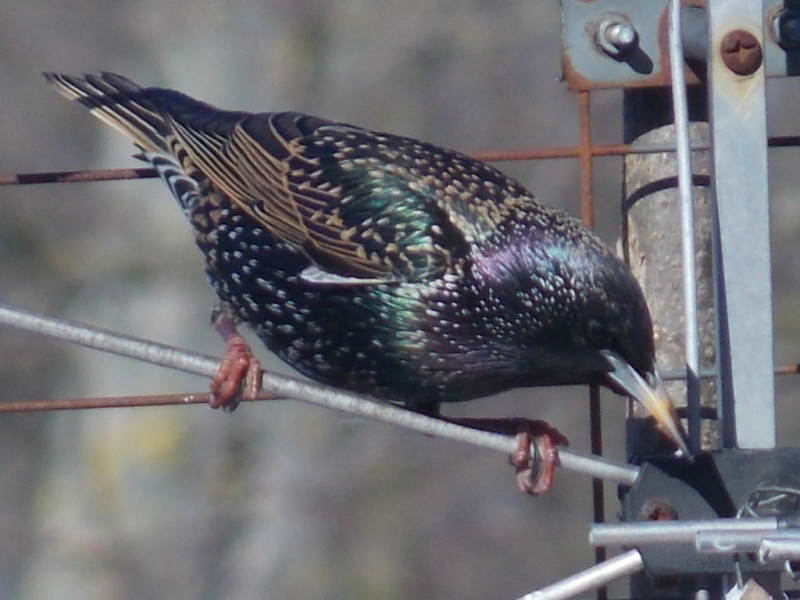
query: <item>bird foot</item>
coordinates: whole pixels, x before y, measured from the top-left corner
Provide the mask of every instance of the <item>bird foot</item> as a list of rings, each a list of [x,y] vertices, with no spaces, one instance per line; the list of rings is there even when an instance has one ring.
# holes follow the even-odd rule
[[[536,496],[547,493],[553,487],[555,467],[559,465],[557,446],[568,446],[568,439],[545,421],[522,418],[445,418],[444,420],[477,429],[508,435],[516,435],[517,447],[513,454],[509,456],[509,462],[515,467],[518,487],[521,491]]]
[[[510,458],[511,464],[515,467],[517,483],[520,490],[526,493],[536,496],[542,495],[550,491],[553,486],[556,467],[559,463],[557,445],[568,445],[567,439],[559,432],[544,421],[536,421],[524,419],[518,419],[520,428],[516,434],[517,448]]]
[[[257,397],[262,388],[263,371],[259,362],[253,354],[246,340],[239,334],[231,317],[223,313],[218,313],[213,316],[213,326],[219,331],[226,343],[226,351],[218,370],[210,385],[211,397],[209,404],[213,409],[222,408],[226,412],[233,412],[242,399],[252,400]]]

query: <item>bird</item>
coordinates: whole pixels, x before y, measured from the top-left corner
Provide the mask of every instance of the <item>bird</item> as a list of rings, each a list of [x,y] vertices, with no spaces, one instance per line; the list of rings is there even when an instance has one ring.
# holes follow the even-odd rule
[[[644,296],[630,269],[591,231],[575,218],[536,199],[526,188],[494,167],[456,151],[413,139],[290,111],[254,113],[219,109],[172,89],[140,86],[119,74],[105,73],[80,77],[44,72],[48,84],[133,140],[139,152],[134,156],[153,165],[189,220],[197,245],[205,256],[205,270],[218,298],[211,320],[226,342],[226,353],[212,385],[212,407],[233,410],[240,399],[258,393],[261,368],[236,326],[248,325],[271,352],[309,378],[437,417],[442,403],[471,400],[515,388],[579,384],[598,384],[641,402],[682,454],[689,455],[681,425],[657,370],[652,322]],[[535,495],[549,489],[562,435],[542,421],[525,421],[514,463],[527,478],[519,487]],[[540,443],[545,466],[531,476],[530,439]]]

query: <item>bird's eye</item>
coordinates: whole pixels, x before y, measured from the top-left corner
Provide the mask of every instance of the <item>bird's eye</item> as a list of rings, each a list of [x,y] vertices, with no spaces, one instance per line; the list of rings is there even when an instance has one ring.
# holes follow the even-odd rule
[[[589,321],[587,334],[589,342],[595,347],[606,348],[611,344],[613,337],[610,330],[603,324],[596,320],[593,319]]]

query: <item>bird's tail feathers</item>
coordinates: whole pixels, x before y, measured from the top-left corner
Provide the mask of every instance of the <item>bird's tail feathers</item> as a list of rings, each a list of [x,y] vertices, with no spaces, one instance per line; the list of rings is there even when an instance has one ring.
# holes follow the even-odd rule
[[[77,77],[54,73],[43,73],[48,82],[64,96],[85,106],[97,117],[109,125],[132,138],[138,146],[145,151],[162,153],[169,152],[165,138],[170,131],[170,127],[156,105],[147,98],[147,91],[128,79],[118,75],[104,72],[99,75],[87,75]]]

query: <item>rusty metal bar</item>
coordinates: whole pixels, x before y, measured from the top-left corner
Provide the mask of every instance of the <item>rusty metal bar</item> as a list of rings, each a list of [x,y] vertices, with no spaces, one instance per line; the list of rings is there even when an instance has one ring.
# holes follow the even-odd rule
[[[589,91],[579,91],[578,96],[579,124],[580,136],[579,140],[580,200],[580,208],[581,218],[588,227],[593,228],[596,220],[593,191],[592,134],[591,111],[591,96]],[[593,384],[589,389],[590,435],[591,452],[596,455],[602,455],[602,427],[599,386]],[[602,479],[592,478],[592,489],[593,521],[600,524],[605,521],[604,487]],[[604,547],[595,547],[595,561],[598,565],[606,561],[606,552]],[[596,592],[597,600],[607,600],[607,587],[599,586]]]
[[[196,404],[208,404],[210,397],[210,393],[186,393],[182,394],[171,394],[83,398],[52,400],[37,400],[8,402],[0,403],[0,413],[14,413],[57,411],[66,410],[83,410],[103,408],[142,407]],[[255,400],[265,400],[276,399],[273,395],[261,394]]]
[[[70,183],[157,178],[157,174],[153,168],[131,168],[129,169],[111,169],[39,172],[8,175],[0,175],[0,186],[54,183]],[[495,162],[578,158],[582,155],[580,146],[568,146],[566,147],[549,147],[513,150],[489,150],[470,153],[474,158],[487,162]],[[633,154],[648,154],[666,152],[674,152],[674,147],[667,145],[649,145],[635,146],[627,144],[613,144],[609,145],[590,145],[591,157],[622,156]],[[777,136],[769,139],[769,147],[793,147],[800,146],[800,136]],[[692,150],[709,150],[707,145],[693,145]]]
[[[437,437],[442,437],[510,454],[515,451],[517,442],[514,437],[473,429],[410,411],[388,403],[379,402],[345,391],[270,372],[263,372],[263,387],[276,398],[289,398],[354,414],[406,428]],[[191,373],[212,377],[216,374],[219,364],[217,358],[84,324],[44,316],[23,309],[0,303],[0,323],[84,346]],[[598,457],[584,455],[564,449],[558,452],[561,468],[577,471],[595,477],[601,477],[629,486],[638,479],[639,469],[632,465],[617,464]],[[37,410],[44,410],[40,404]]]
[[[595,228],[595,218],[593,190],[591,127],[591,97],[589,91],[580,91],[578,95],[580,134],[579,157],[580,161],[580,208],[582,221],[590,228]]]
[[[0,403],[0,413],[13,413],[70,410],[82,410],[98,408],[114,408],[179,405],[188,404],[207,404],[210,396],[208,393],[188,393],[151,395],[85,398],[58,400],[41,400],[17,401]],[[776,366],[774,373],[778,376],[795,375],[800,374],[800,363]],[[685,372],[675,373],[662,373],[662,378],[666,380],[677,380],[685,378]],[[258,401],[280,399],[273,396],[263,394],[254,399]],[[700,377],[714,377],[715,373],[701,371]],[[707,407],[709,411],[713,409]]]
[[[112,169],[42,172],[0,176],[0,185],[18,185],[52,183],[74,183],[96,181],[107,181],[154,178],[158,176],[156,170],[152,168],[132,168],[128,169]]]

